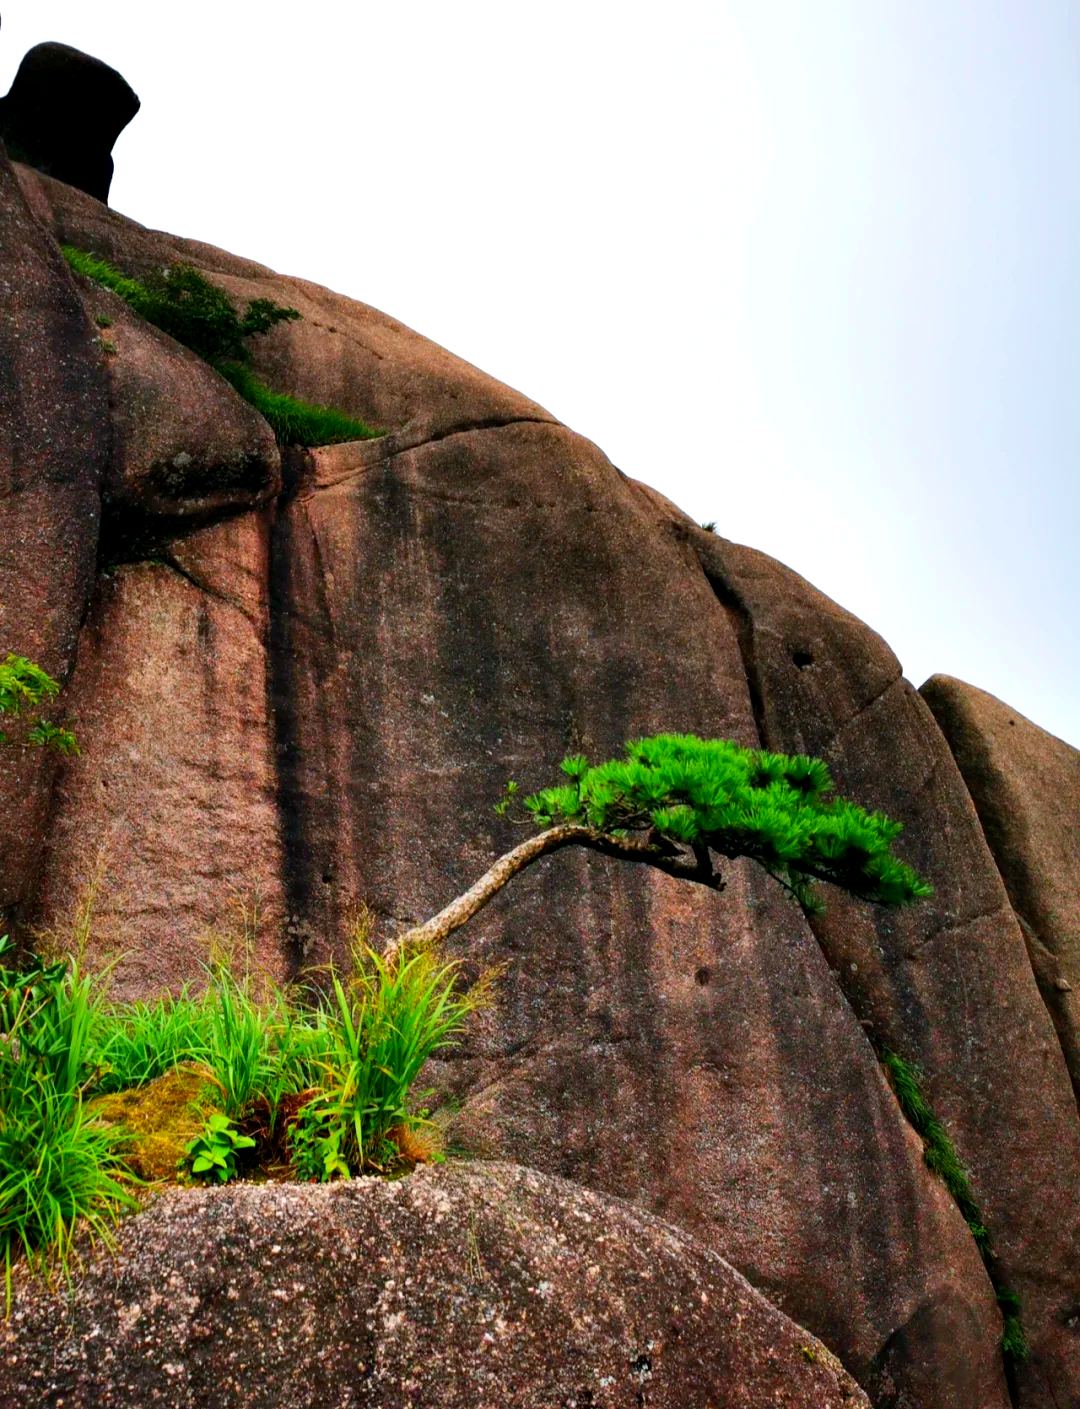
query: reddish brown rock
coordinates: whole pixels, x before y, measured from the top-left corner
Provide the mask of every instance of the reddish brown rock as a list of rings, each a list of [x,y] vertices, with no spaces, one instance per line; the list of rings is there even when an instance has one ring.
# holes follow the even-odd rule
[[[330,1186],[246,1186],[168,1194],[122,1228],[119,1255],[95,1260],[64,1303],[22,1284],[10,1320],[0,1332],[0,1409],[67,1403],[174,1409],[273,1409],[346,1404],[375,1409],[523,1409],[721,1406],[851,1409],[870,1403],[822,1343],[778,1312],[730,1267],[675,1228],[628,1206],[534,1172],[496,1164],[425,1170],[397,1183],[368,1180]]]
[[[50,848],[46,908],[71,892],[70,839],[97,836],[112,816],[136,817],[108,923],[137,955],[121,978],[129,995],[175,980],[197,958],[196,934],[245,867],[270,866],[289,919],[292,966],[338,953],[347,916],[361,898],[377,907],[385,935],[443,905],[513,839],[490,811],[509,775],[527,788],[547,780],[566,751],[611,754],[631,735],[677,728],[754,743],[773,694],[747,666],[745,622],[702,569],[697,546],[594,448],[522,398],[374,311],[219,253],[142,230],[83,197],[27,172],[25,189],[57,234],[136,273],[167,258],[188,258],[243,299],[263,295],[300,308],[305,318],[261,340],[262,369],[276,387],[338,405],[392,430],[386,439],[291,456],[265,556],[203,533],[165,545],[169,564],[124,567],[95,604],[74,696],[92,717],[91,748],[67,770]],[[497,1009],[465,1054],[436,1073],[440,1088],[463,1102],[458,1131],[477,1145],[626,1197],[691,1229],[826,1340],[886,1407],[1005,1406],[995,1298],[961,1217],[927,1169],[814,934],[763,877],[738,867],[721,898],[593,858],[560,855],[525,878],[459,939],[470,963],[505,962]],[[888,649],[818,594],[799,609],[843,666],[814,694],[793,663],[792,726],[814,751],[899,675]],[[104,801],[94,751],[122,778],[122,802]],[[133,733],[150,745],[149,764],[124,758],[112,741]],[[266,622],[266,652],[245,625]]]
[[[1080,1175],[1080,1123],[1065,1067],[1035,984],[1023,940],[961,776],[927,707],[904,679],[881,640],[782,564],[705,532],[646,490],[679,542],[691,542],[721,603],[737,625],[764,744],[772,749],[809,751],[828,760],[841,792],[904,822],[907,829],[897,849],[935,885],[935,897],[901,913],[875,909],[836,895],[814,930],[853,1007],[876,1038],[923,1068],[932,1100],[967,1164],[998,1254],[998,1276],[1020,1294],[1033,1356],[1016,1371],[1021,1404],[1051,1408],[1080,1394],[1080,1349],[1075,1311],[1080,1301],[1080,1219],[1074,1195]]]
[[[1080,1095],[1080,752],[1044,730],[990,694],[951,677],[936,674],[920,688],[955,757],[1022,928],[1042,997],[1053,1020],[1076,1091]]]
[[[302,321],[285,323],[252,344],[254,368],[275,390],[339,409],[378,427],[396,431],[413,421],[423,435],[445,434],[452,430],[524,420],[554,421],[541,407],[379,311],[303,280],[288,277],[203,244],[143,228],[75,189],[25,167],[18,170],[30,204],[59,241],[95,253],[137,278],[168,264],[189,263],[215,279],[241,308],[253,298],[266,297],[301,312]]]
[[[432,912],[472,880],[513,837],[489,810],[509,775],[528,787],[547,780],[561,755],[581,748],[601,758],[628,737],[669,727],[753,742],[755,729],[735,634],[691,554],[655,529],[647,505],[596,449],[561,427],[518,425],[417,443],[373,442],[296,457],[297,491],[277,523],[272,564],[274,697],[291,911],[312,917],[314,938],[340,934],[343,907],[365,897],[393,928]],[[891,1380],[914,1404],[1004,1404],[998,1314],[966,1227],[926,1169],[863,1036],[804,921],[760,875],[737,869],[723,898],[599,860],[562,855],[523,879],[459,939],[464,955],[509,966],[489,1033],[442,1078],[464,1105],[455,1130],[465,1143],[632,1199],[696,1232],[829,1343],[868,1386]]]
[[[280,490],[280,455],[269,425],[219,375],[200,358],[134,314],[120,298],[85,277],[76,280],[88,313],[100,329],[109,381],[111,440],[109,463],[102,489],[110,540],[104,556],[110,561],[147,553],[139,550],[139,539],[166,536],[187,524],[266,503]]]
[[[0,286],[4,313],[0,325],[0,660],[11,652],[33,659],[63,683],[73,667],[78,632],[93,579],[100,511],[99,488],[108,442],[106,390],[102,359],[61,255],[29,211],[7,159],[0,146]],[[51,758],[37,750],[0,749],[0,935],[16,924],[37,872],[51,773]]]
[[[157,561],[119,566],[101,577],[80,640],[79,663],[66,696],[78,722],[82,756],[64,761],[57,779],[37,923],[62,935],[87,883],[99,871],[90,957],[118,956],[117,993],[152,992],[200,977],[214,931],[253,943],[255,959],[271,972],[281,975],[282,873],[271,737],[266,713],[265,518],[250,514],[209,528],[158,552]]]

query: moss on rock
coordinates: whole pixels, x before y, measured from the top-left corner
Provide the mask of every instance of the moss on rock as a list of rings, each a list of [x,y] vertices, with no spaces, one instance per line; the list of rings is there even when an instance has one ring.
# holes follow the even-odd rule
[[[145,1085],[100,1097],[87,1104],[90,1115],[108,1124],[121,1125],[130,1133],[131,1141],[124,1149],[125,1160],[136,1175],[147,1180],[173,1179],[188,1143],[200,1133],[209,1114],[214,1111],[213,1088],[205,1068],[187,1064],[173,1069]]]

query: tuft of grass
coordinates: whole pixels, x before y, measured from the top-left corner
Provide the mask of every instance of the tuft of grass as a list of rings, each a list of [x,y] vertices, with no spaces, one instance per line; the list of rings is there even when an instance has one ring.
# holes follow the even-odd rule
[[[65,244],[62,250],[71,268],[116,293],[147,321],[193,351],[219,372],[268,422],[279,444],[309,447],[378,437],[384,433],[341,411],[301,401],[286,394],[273,392],[250,372],[248,339],[267,333],[280,322],[301,318],[297,309],[284,308],[265,298],[251,301],[241,318],[225,292],[190,266],[179,264],[141,281],[130,278],[103,259]],[[116,351],[113,344],[102,344],[104,350]]]
[[[136,1203],[122,1161],[123,1133],[104,1128],[90,1119],[82,1102],[92,1046],[91,1033],[98,1005],[91,979],[65,960],[51,966],[36,960],[19,973],[3,964],[12,946],[6,936],[0,940],[0,1248],[4,1261],[7,1304],[10,1308],[12,1259],[20,1252],[39,1264],[51,1252],[67,1274],[77,1224],[104,1238],[122,1209]]]
[[[256,378],[245,365],[234,363],[217,365],[219,372],[242,397],[258,411],[269,424],[279,444],[309,447],[378,438],[385,433],[343,412],[303,401],[286,394],[273,392]]]
[[[926,1164],[943,1182],[956,1203],[967,1224],[989,1274],[1004,1321],[1001,1349],[1006,1360],[1019,1361],[1026,1359],[1029,1351],[1021,1319],[1021,1303],[1015,1291],[1001,1283],[997,1273],[991,1239],[982,1217],[969,1177],[945,1128],[936,1116],[923,1090],[921,1076],[917,1068],[886,1047],[879,1050],[879,1059],[905,1117],[922,1139]]]
[[[436,1141],[423,1138],[426,1114],[411,1103],[412,1088],[427,1058],[454,1041],[469,1013],[486,1001],[493,974],[463,992],[458,965],[439,962],[430,950],[379,955],[368,943],[372,916],[362,916],[345,970],[330,969],[325,993],[279,987],[251,972],[247,930],[258,921],[250,906],[238,944],[219,944],[206,967],[206,988],[146,1002],[111,1003],[76,955],[49,961],[34,955],[21,971],[5,966],[11,945],[0,939],[0,1246],[10,1290],[12,1260],[22,1255],[40,1267],[52,1255],[67,1273],[78,1225],[105,1239],[119,1214],[135,1204],[136,1169],[145,1178],[178,1177],[168,1154],[183,1116],[189,1153],[206,1157],[219,1178],[241,1170],[324,1179],[397,1168],[439,1155]],[[72,938],[84,950],[103,863],[101,855],[88,894],[72,920]]]
[[[484,981],[465,993],[458,990],[458,964],[440,962],[433,950],[397,950],[385,958],[366,944],[354,947],[352,973],[345,983],[337,973],[331,974],[332,992],[327,1047],[318,1061],[323,1073],[318,1096],[302,1110],[301,1121],[305,1126],[321,1124],[328,1133],[335,1133],[341,1154],[352,1170],[381,1166],[396,1156],[388,1134],[396,1127],[408,1132],[417,1122],[410,1113],[408,1099],[413,1083],[429,1057],[449,1044],[468,1016],[487,996]]]

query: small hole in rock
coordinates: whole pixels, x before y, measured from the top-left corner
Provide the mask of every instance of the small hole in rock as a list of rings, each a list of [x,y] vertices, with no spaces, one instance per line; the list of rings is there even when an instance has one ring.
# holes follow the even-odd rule
[[[697,969],[694,975],[695,983],[700,986],[704,986],[708,985],[711,979],[711,972],[708,967],[702,966]]]
[[[792,660],[796,667],[802,670],[813,664],[813,658],[812,654],[806,651],[795,651],[792,656]]]

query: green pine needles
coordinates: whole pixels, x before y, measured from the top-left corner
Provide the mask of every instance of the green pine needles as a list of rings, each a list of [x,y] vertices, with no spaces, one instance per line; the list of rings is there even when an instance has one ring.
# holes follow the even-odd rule
[[[832,795],[835,788],[826,764],[816,759],[744,748],[728,740],[703,740],[691,735],[664,734],[626,744],[626,758],[592,767],[584,756],[568,757],[561,765],[570,783],[543,790],[523,802],[536,824],[544,829],[559,823],[580,824],[615,837],[641,832],[653,845],[690,848],[704,869],[708,850],[728,858],[747,856],[759,862],[791,892],[807,913],[823,908],[812,887],[817,880],[833,883],[859,897],[882,904],[903,906],[932,893],[932,887],[890,850],[903,825]],[[504,816],[515,789],[511,788],[500,809]]]
[[[939,1176],[956,1203],[967,1224],[989,1274],[1004,1321],[1002,1352],[1008,1361],[1023,1361],[1029,1353],[1022,1322],[1019,1296],[999,1281],[990,1236],[984,1224],[968,1175],[946,1130],[936,1116],[924,1093],[919,1072],[890,1049],[881,1048],[879,1059],[904,1115],[923,1141],[925,1162],[930,1170]]]
[[[72,269],[116,293],[140,316],[197,354],[218,371],[269,423],[279,444],[313,446],[375,438],[383,434],[346,413],[308,403],[284,394],[272,392],[250,372],[248,339],[267,333],[280,322],[300,319],[300,313],[263,298],[251,301],[242,317],[237,313],[226,293],[190,266],[179,264],[141,280],[130,279],[103,259],[65,244],[60,248]]]

